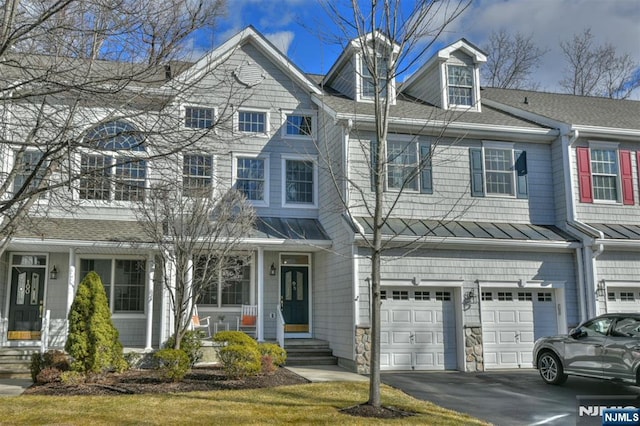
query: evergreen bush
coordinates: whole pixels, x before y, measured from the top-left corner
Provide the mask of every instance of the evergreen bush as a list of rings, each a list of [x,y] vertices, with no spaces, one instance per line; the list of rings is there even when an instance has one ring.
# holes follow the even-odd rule
[[[203,356],[201,339],[200,336],[200,332],[194,331],[187,331],[181,339],[180,350],[184,351],[187,355],[191,366],[194,366]],[[165,348],[175,349],[175,335],[172,335],[165,344]]]
[[[105,291],[101,280],[98,274],[92,271],[88,273],[80,284],[70,310],[68,319],[69,323],[69,333],[65,347],[66,350],[72,358],[71,368],[75,371],[86,373],[102,373],[108,371],[124,371],[127,367],[127,363],[124,358],[122,345],[119,340],[119,334],[113,323]]]
[[[261,357],[256,345],[230,344],[222,348],[219,352],[219,358],[223,368],[228,378],[237,379],[260,373],[262,369]]]
[[[225,342],[229,345],[245,345],[257,348],[258,344],[257,341],[247,334],[241,331],[221,331],[216,334],[213,338],[214,341],[219,342]]]
[[[163,377],[166,379],[174,381],[181,381],[190,370],[190,364],[189,357],[186,352],[181,349],[163,349],[158,351],[154,354],[154,358],[158,361],[158,367],[162,373]]]

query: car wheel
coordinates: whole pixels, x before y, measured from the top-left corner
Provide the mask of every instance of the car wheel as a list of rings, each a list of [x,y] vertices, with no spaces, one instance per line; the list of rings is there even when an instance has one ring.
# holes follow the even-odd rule
[[[538,358],[538,368],[541,377],[545,383],[556,385],[564,383],[567,379],[567,375],[564,374],[563,367],[558,357],[553,352],[545,352]]]

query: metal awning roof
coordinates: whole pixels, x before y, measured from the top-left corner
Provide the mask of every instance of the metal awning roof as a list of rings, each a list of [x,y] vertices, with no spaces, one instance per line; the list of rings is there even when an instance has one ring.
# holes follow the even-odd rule
[[[447,221],[393,218],[386,221],[383,227],[384,236],[422,238],[426,237],[478,239],[520,241],[565,242],[573,242],[577,240],[554,225],[540,225],[516,223],[483,222],[471,221]],[[365,234],[373,234],[373,219],[360,217],[355,219],[364,230]]]
[[[320,223],[318,219],[300,218],[266,217],[258,217],[256,221],[256,233],[251,237],[264,238],[287,239],[294,240],[331,240]]]
[[[617,240],[640,240],[640,225],[622,224],[612,224],[592,223],[588,223],[588,225],[603,233],[606,240],[616,239]]]

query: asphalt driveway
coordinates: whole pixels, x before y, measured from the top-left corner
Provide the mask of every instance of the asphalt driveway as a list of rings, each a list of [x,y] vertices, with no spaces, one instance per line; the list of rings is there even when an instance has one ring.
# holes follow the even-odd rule
[[[574,377],[570,377],[564,385],[554,386],[543,383],[535,369],[512,371],[495,371],[480,373],[442,372],[385,372],[381,374],[382,382],[399,389],[419,399],[430,401],[441,406],[469,414],[474,417],[502,426],[527,425],[576,425],[577,396],[626,395],[640,395],[640,388],[604,381]]]

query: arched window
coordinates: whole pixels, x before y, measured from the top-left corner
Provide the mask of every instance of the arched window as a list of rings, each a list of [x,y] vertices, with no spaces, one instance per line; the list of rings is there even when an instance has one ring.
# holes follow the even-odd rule
[[[140,156],[142,152],[146,151],[143,134],[131,124],[122,120],[116,120],[110,122],[102,123],[89,130],[84,139],[87,146],[95,149],[90,153],[86,152],[81,155],[81,175],[79,193],[81,199],[112,201],[143,201],[147,174],[145,159]],[[101,153],[94,150],[109,151]]]
[[[94,144],[96,148],[101,149],[115,151],[123,150],[138,151],[145,151],[144,140],[143,134],[139,131],[131,124],[122,120],[118,120],[100,124],[91,129],[84,138],[86,142]]]

